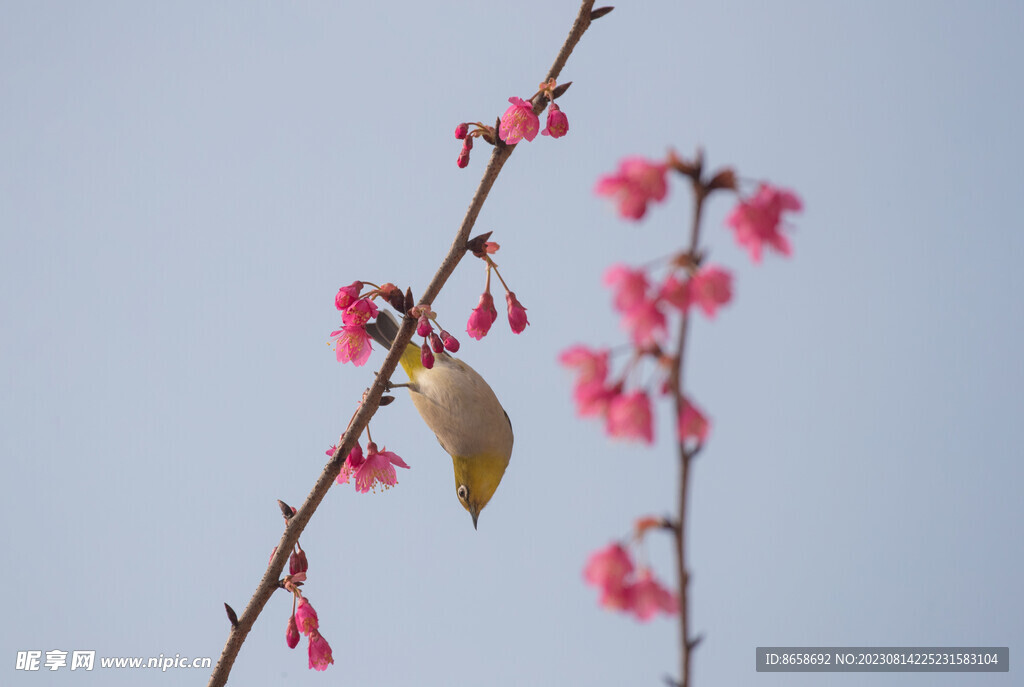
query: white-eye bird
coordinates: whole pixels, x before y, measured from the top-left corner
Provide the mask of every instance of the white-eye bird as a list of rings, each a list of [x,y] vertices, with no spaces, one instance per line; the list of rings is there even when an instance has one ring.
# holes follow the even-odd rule
[[[410,342],[399,361],[409,378],[408,388],[414,405],[445,451],[452,457],[457,497],[464,508],[470,513],[475,529],[480,512],[488,503],[500,483],[510,459],[513,445],[513,434],[510,420],[491,388],[478,373],[465,363],[444,352],[437,354],[432,368],[428,369],[421,362],[421,348]],[[388,311],[381,311],[376,321],[367,323],[366,330],[377,343],[389,350],[398,332],[398,323]]]

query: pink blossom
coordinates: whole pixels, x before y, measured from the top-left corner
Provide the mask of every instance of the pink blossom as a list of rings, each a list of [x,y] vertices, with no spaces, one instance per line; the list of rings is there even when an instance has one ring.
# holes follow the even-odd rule
[[[726,218],[726,224],[734,229],[737,242],[748,250],[753,261],[757,263],[761,261],[762,246],[766,245],[787,256],[791,254],[792,250],[788,239],[780,231],[782,224],[782,213],[786,211],[802,211],[802,204],[799,198],[790,191],[776,188],[768,184],[761,184],[754,196],[740,202]]]
[[[547,116],[546,127],[540,134],[554,138],[559,138],[563,136],[567,133],[569,127],[566,115],[560,109],[555,103],[551,103]]]
[[[578,369],[578,383],[585,383],[597,380],[603,383],[608,375],[609,350],[593,350],[583,345],[577,345],[565,350],[559,355],[558,362],[567,367]]]
[[[456,126],[455,132],[455,138],[460,140],[465,139],[468,133],[469,129],[469,123],[461,123]]]
[[[336,480],[338,484],[347,484],[351,475],[355,470],[363,464],[364,460],[362,449],[358,442],[357,442],[352,449],[343,464]],[[332,445],[327,454],[333,456],[338,447]]]
[[[682,408],[678,420],[678,437],[680,441],[685,441],[688,439],[693,438],[702,443],[706,440],[710,427],[710,423],[699,408],[692,404],[688,398],[684,398]]]
[[[320,671],[326,670],[329,665],[334,663],[331,648],[326,639],[321,636],[318,631],[313,631],[309,637],[309,646],[308,650],[309,660],[309,668]]]
[[[358,367],[365,364],[369,357],[372,349],[370,337],[363,326],[350,326],[346,325],[340,329],[332,332],[330,336],[335,342],[335,349],[337,361],[342,363],[351,362]]]
[[[586,582],[600,589],[599,603],[605,608],[623,609],[629,607],[631,601],[630,594],[630,587],[625,579],[633,572],[633,563],[626,549],[620,543],[614,543],[591,555],[584,569],[583,575]]]
[[[628,551],[617,541],[608,546],[593,553],[589,558],[583,572],[584,580],[589,584],[600,587],[617,586],[623,586],[627,575],[633,572],[634,565]]]
[[[637,581],[630,585],[630,605],[628,609],[641,621],[646,621],[650,619],[659,611],[669,615],[673,615],[678,612],[678,599],[674,593],[660,584],[653,576],[650,570],[639,571]]]
[[[431,332],[429,336],[429,340],[430,346],[433,352],[437,354],[442,353],[445,349],[442,341],[438,334]]]
[[[732,275],[727,271],[716,266],[710,266],[700,270],[689,279],[686,296],[686,307],[693,305],[700,307],[709,318],[713,318],[720,306],[728,303],[732,297]]]
[[[354,301],[358,299],[362,285],[362,281],[355,281],[350,285],[345,287],[341,287],[336,295],[336,309],[343,311],[349,307]]]
[[[308,635],[313,631],[317,630],[319,626],[317,614],[306,598],[304,597],[299,600],[298,606],[295,611],[295,618],[299,629],[304,635]]]
[[[497,312],[494,306],[493,298],[489,292],[484,292],[481,296],[478,305],[472,312],[467,324],[467,333],[473,338],[479,340],[483,338],[488,332],[491,326],[497,317]]]
[[[594,351],[581,344],[562,351],[559,357],[559,364],[578,369],[577,377],[573,391],[573,397],[577,405],[577,412],[582,416],[602,415],[606,413],[612,399],[619,394],[619,388],[607,386],[609,350]]]
[[[645,347],[663,340],[667,333],[667,321],[665,315],[658,306],[657,299],[643,301],[625,314],[622,321],[624,326],[631,334],[634,344],[640,347]]]
[[[457,158],[457,165],[460,169],[468,167],[470,156],[470,149],[463,145]]]
[[[509,291],[506,295],[509,322],[511,328],[514,333],[518,334],[525,330],[526,326],[529,324],[526,313],[526,309],[517,299],[514,292]]]
[[[616,264],[607,269],[603,278],[604,283],[614,290],[613,302],[616,309],[620,312],[627,313],[647,300],[648,281],[646,273],[643,269],[634,269],[622,264]]]
[[[286,632],[286,643],[289,648],[294,649],[300,641],[300,634],[297,627],[295,615],[294,614],[289,617]]]
[[[606,429],[609,435],[628,439],[641,439],[649,444],[653,442],[653,420],[650,399],[646,391],[639,390],[631,393],[619,394],[611,400],[608,408]]]
[[[577,405],[577,412],[581,417],[596,416],[602,416],[607,413],[611,403],[621,392],[617,387],[609,387],[602,381],[579,382],[573,389],[573,398]]]
[[[357,492],[364,493],[374,490],[377,482],[381,483],[386,490],[397,483],[397,476],[394,466],[408,469],[409,467],[399,456],[386,450],[378,451],[377,446],[374,442],[369,442],[365,460],[355,471],[355,483]]]
[[[599,195],[611,197],[618,202],[620,216],[631,219],[639,219],[644,216],[649,202],[663,200],[667,193],[666,171],[668,166],[663,163],[654,163],[639,157],[631,157],[621,160],[618,171],[614,174],[601,176],[594,190]]]
[[[374,302],[366,298],[363,298],[356,301],[343,311],[342,318],[344,325],[351,326],[363,326],[371,319],[375,318],[378,313],[378,308]]]
[[[539,130],[539,118],[533,111],[533,104],[516,97],[510,97],[508,101],[512,104],[501,117],[499,128],[499,136],[508,145],[518,144],[524,137],[528,142],[534,140]]]
[[[687,310],[689,306],[689,278],[681,282],[674,273],[670,273],[665,279],[659,290],[658,298],[672,305],[681,311]]]

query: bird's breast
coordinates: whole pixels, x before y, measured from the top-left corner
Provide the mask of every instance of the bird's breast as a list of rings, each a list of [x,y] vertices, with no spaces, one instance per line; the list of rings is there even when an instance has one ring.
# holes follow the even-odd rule
[[[501,405],[490,386],[469,366],[453,358],[438,356],[432,369],[418,369],[411,392],[411,397],[416,408],[449,455],[470,457],[485,454],[510,455],[513,441],[511,426]]]

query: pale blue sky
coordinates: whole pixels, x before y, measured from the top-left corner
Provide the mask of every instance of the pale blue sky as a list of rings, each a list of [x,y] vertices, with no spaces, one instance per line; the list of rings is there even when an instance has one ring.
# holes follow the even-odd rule
[[[757,645],[998,645],[1021,646],[1022,399],[1020,187],[1024,5],[1017,3],[625,2],[588,32],[562,75],[575,83],[561,103],[571,125],[569,137],[523,144],[505,168],[477,226],[503,245],[497,260],[532,321],[521,337],[500,326],[479,344],[464,337],[461,355],[490,380],[517,430],[515,452],[504,482],[475,530],[454,496],[450,462],[404,396],[373,420],[374,437],[413,466],[387,494],[333,490],[301,539],[311,562],[307,588],[337,661],[326,675],[307,670],[305,654],[283,645],[290,602],[283,592],[272,599],[238,658],[232,683],[312,685],[654,685],[677,667],[675,620],[643,624],[600,610],[579,575],[588,553],[627,532],[635,517],[673,508],[675,461],[663,427],[654,449],[607,441],[597,424],[576,419],[557,353],[578,340],[612,346],[624,340],[599,277],[612,261],[643,262],[680,245],[691,206],[681,183],[642,225],[627,225],[591,193],[594,181],[625,156],[705,147],[709,162],[794,188],[807,204],[793,231],[794,256],[753,266],[721,225],[730,203],[712,201],[704,234],[713,259],[736,272],[736,300],[713,324],[697,321],[687,364],[691,390],[714,419],[713,438],[695,467],[691,516],[693,624],[705,638],[695,655],[695,685],[851,685],[863,678],[754,674]],[[102,656],[218,656],[228,629],[221,603],[243,609],[282,530],[275,499],[302,502],[382,356],[361,369],[338,365],[325,341],[337,322],[333,293],[356,278],[423,288],[446,250],[485,165],[487,147],[478,145],[468,170],[457,170],[456,122],[495,119],[511,95],[531,96],[569,28],[578,5],[531,0],[518,3],[0,3],[0,347],[2,362],[0,454],[8,471],[2,545],[9,583],[0,642],[3,684],[204,684],[209,673],[15,673],[18,649],[94,649]],[[461,265],[434,308],[460,331],[483,286],[483,265],[472,259]],[[1013,673],[981,676],[891,674],[871,676],[870,685],[1011,685]],[[658,573],[672,580],[667,539],[648,547]]]

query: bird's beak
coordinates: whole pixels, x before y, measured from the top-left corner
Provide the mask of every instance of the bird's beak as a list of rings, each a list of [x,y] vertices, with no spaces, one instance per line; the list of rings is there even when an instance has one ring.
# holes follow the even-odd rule
[[[478,508],[471,506],[469,509],[472,519],[475,531],[477,528],[477,524],[478,518],[480,511]]]

